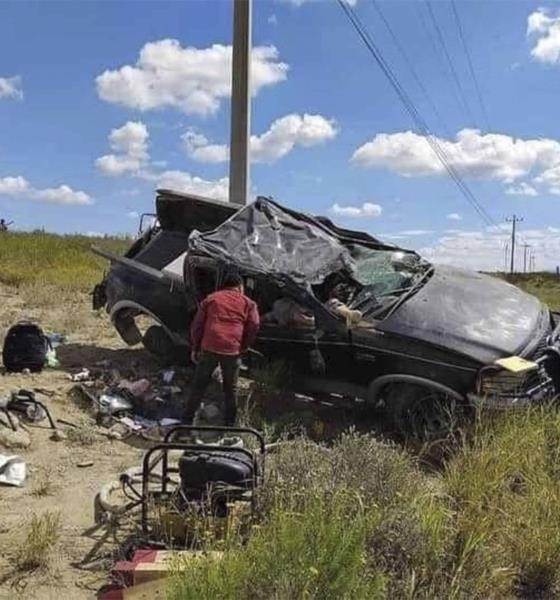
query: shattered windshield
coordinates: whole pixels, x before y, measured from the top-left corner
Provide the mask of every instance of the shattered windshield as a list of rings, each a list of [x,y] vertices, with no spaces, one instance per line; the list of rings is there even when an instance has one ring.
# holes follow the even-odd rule
[[[349,248],[355,263],[353,279],[364,287],[353,297],[352,308],[359,308],[365,316],[377,316],[389,308],[397,301],[425,281],[425,276],[432,265],[414,252],[400,250],[374,249],[356,245]]]
[[[378,296],[391,295],[409,287],[414,281],[418,274],[423,274],[430,264],[415,253],[398,250],[378,250],[357,246],[350,249],[356,265],[354,277],[360,284],[371,287],[373,292]]]

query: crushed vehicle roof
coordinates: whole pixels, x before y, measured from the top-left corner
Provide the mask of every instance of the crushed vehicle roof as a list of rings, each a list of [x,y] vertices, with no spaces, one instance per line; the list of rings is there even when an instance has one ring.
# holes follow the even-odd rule
[[[246,270],[288,278],[298,284],[314,285],[322,282],[327,275],[338,270],[354,271],[354,260],[346,243],[358,243],[381,249],[394,249],[392,245],[388,246],[366,234],[337,228],[328,219],[314,217],[288,209],[269,199],[259,197],[255,202],[242,208],[216,229],[205,233],[193,232],[189,239],[189,250],[197,254],[203,254],[226,263],[231,262]]]

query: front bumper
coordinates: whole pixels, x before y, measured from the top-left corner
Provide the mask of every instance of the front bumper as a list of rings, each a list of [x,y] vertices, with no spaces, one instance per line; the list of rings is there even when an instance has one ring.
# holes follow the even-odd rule
[[[475,405],[494,409],[523,407],[551,402],[560,396],[560,321],[557,314],[551,314],[551,325],[536,345],[530,356],[524,357],[536,364],[536,368],[522,373],[513,373],[495,365],[489,365],[482,368],[479,373],[476,385],[476,392],[468,395],[469,400]]]

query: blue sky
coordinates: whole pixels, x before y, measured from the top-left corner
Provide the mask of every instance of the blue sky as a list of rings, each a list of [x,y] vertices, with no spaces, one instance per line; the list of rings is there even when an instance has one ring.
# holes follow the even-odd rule
[[[252,189],[258,194],[269,195],[297,209],[328,214],[344,225],[366,230],[407,247],[417,248],[434,260],[492,269],[502,264],[508,232],[499,225],[511,213],[523,214],[522,240],[531,244],[538,268],[550,268],[560,261],[560,122],[557,109],[560,96],[560,12],[557,4],[499,1],[489,2],[454,0],[484,106],[480,105],[450,1],[377,1],[422,84],[421,89],[371,0],[352,0],[356,11],[449,157],[496,225],[488,228],[446,175],[335,1],[255,0],[253,25],[254,69]],[[227,144],[229,136],[229,54],[232,8],[230,0],[184,1],[34,2],[0,1],[0,213],[23,229],[42,227],[52,231],[116,233],[135,231],[135,213],[152,210],[155,186],[163,184],[222,197],[227,187]],[[461,86],[458,90],[436,29],[440,31]]]

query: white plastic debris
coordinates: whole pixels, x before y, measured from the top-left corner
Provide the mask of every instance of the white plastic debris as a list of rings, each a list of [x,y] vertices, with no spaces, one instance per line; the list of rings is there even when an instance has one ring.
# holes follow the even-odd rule
[[[87,381],[91,379],[91,374],[90,372],[87,368],[83,368],[80,372],[73,375],[68,375],[67,377],[73,382],[80,382]]]
[[[165,417],[167,418],[163,418],[159,421],[159,425],[162,427],[169,427],[182,424],[181,423],[181,421],[177,419],[171,418],[169,418]]]
[[[24,484],[26,477],[26,465],[23,459],[16,455],[8,456],[0,454],[0,484],[20,487]]]
[[[46,351],[45,362],[46,366],[50,368],[57,368],[60,366],[55,349],[51,347]]]
[[[173,380],[175,376],[175,372],[173,369],[169,369],[162,372],[162,379],[165,384],[170,385]]]

